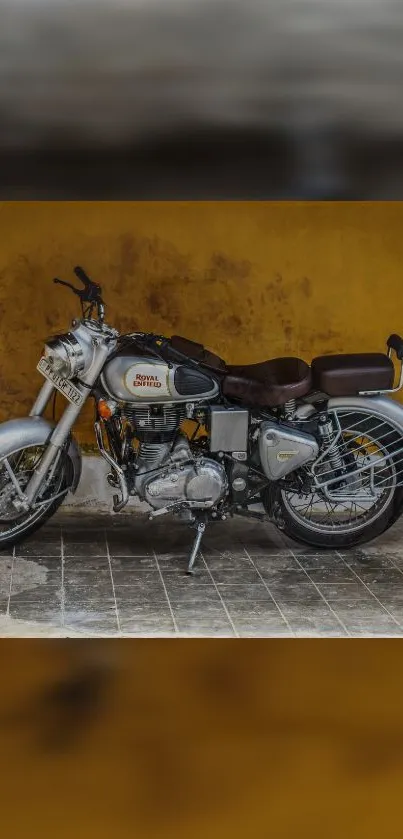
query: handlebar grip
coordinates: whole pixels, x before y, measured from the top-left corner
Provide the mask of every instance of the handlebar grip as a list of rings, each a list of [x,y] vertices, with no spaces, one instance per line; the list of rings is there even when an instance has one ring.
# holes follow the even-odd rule
[[[77,265],[74,269],[74,273],[79,280],[86,286],[92,284],[92,282],[82,267],[78,266]]]
[[[388,348],[394,350],[398,359],[403,362],[403,338],[398,335],[399,334],[391,334],[387,340],[387,344]]]

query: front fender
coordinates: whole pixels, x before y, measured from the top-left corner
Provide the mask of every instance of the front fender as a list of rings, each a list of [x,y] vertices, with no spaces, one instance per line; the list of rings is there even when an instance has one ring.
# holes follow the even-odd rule
[[[34,416],[10,420],[0,424],[0,458],[7,457],[27,446],[43,445],[47,443],[54,428],[54,424],[38,416]],[[67,453],[72,465],[73,471],[73,476],[71,492],[75,492],[78,486],[80,480],[82,468],[82,460],[80,450],[74,438],[70,436],[69,447],[68,445]]]
[[[391,399],[383,396],[368,397],[364,396],[352,396],[348,397],[333,397],[328,399],[327,406],[329,410],[333,409],[342,408],[353,410],[364,410],[369,413],[382,419],[386,419],[403,435],[403,406]],[[312,414],[318,412],[313,402],[299,407],[297,411],[297,416],[301,419],[308,419]]]

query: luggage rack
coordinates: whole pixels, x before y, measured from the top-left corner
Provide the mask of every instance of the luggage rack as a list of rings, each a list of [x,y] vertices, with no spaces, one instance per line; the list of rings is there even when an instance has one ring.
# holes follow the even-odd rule
[[[400,362],[400,371],[399,380],[397,386],[389,389],[381,390],[368,390],[360,391],[358,395],[366,396],[392,393],[396,393],[402,389],[403,385],[403,338],[393,332],[387,340],[387,355],[390,359],[394,350],[397,358]]]

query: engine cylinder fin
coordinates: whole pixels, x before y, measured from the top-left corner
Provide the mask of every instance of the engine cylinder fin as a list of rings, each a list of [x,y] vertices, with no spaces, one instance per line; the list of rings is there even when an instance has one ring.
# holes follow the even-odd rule
[[[144,405],[140,406],[130,403],[125,403],[123,410],[123,414],[133,427],[137,438],[142,443],[160,443],[173,441],[180,425],[186,416],[186,409],[185,405],[176,406],[170,405],[146,406]]]

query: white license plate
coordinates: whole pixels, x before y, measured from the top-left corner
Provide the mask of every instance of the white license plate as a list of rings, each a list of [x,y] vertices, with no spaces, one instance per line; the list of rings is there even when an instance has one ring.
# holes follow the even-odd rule
[[[85,397],[71,382],[52,370],[45,357],[42,357],[38,363],[37,368],[42,375],[54,384],[54,385],[66,398],[69,402],[78,406],[84,402]]]

